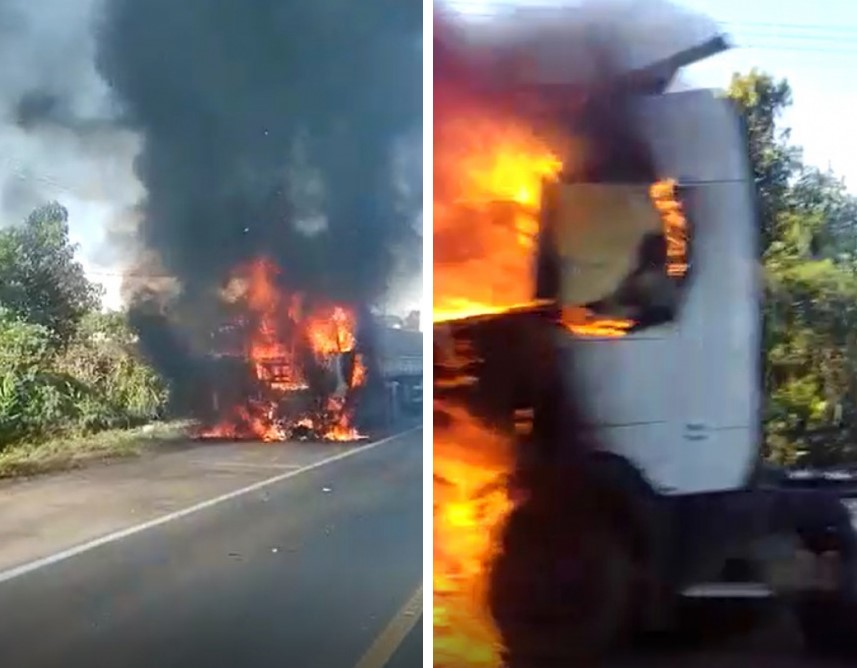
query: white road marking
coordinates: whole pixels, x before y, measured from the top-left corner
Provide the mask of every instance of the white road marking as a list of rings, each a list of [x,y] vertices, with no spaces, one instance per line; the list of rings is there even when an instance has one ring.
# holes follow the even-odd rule
[[[244,495],[263,489],[298,475],[370,450],[423,428],[416,427],[371,443],[346,450],[338,454],[299,468],[278,475],[207,500],[191,506],[103,536],[42,558],[0,572],[0,583],[5,582],[40,569],[68,559],[106,544],[120,540],[147,530],[190,515]]]
[[[421,585],[400,610],[396,614],[385,629],[375,640],[354,668],[384,668],[421,616],[423,607],[423,589]]]
[[[211,469],[239,469],[256,470],[260,469],[285,470],[297,470],[303,467],[295,464],[265,463],[242,462],[221,460],[217,461],[194,460],[189,463]]]

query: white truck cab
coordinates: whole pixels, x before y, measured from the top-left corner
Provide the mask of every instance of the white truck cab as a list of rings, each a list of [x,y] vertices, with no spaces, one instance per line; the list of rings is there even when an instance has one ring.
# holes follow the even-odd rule
[[[666,629],[676,622],[676,611],[689,599],[783,600],[793,604],[809,649],[852,651],[857,597],[857,540],[845,502],[831,489],[760,483],[762,372],[762,294],[754,192],[741,120],[728,100],[709,90],[642,97],[635,106],[642,135],[649,139],[656,170],[655,183],[562,181],[545,185],[533,317],[520,311],[455,326],[461,339],[478,342],[475,401],[488,396],[494,425],[505,404],[520,413],[531,398],[536,429],[520,451],[538,452],[523,503],[513,511],[494,570],[492,610],[510,646],[509,666],[534,666],[533,650],[567,636],[566,649],[607,645],[632,619],[636,629]],[[659,211],[653,187],[667,188],[681,215],[680,258],[670,246],[671,231]],[[510,368],[526,368],[527,362],[506,363],[500,350],[527,346],[534,370],[508,382],[508,391],[497,389]],[[577,492],[563,491],[563,479],[583,481]],[[551,660],[572,661],[574,655],[558,653]],[[545,347],[539,336],[549,331],[553,343]],[[540,601],[538,591],[559,591]],[[571,416],[563,429],[563,409]]]
[[[558,345],[570,351],[575,363],[566,365],[566,381],[575,388],[601,444],[635,464],[654,488],[665,494],[685,494],[743,489],[755,469],[760,444],[761,334],[759,266],[754,197],[741,121],[729,101],[708,89],[646,97],[638,106],[642,136],[650,139],[659,179],[674,179],[685,225],[686,267],[682,273],[664,279],[675,281],[676,299],[651,326],[635,326],[622,336],[577,335],[560,329]],[[589,307],[598,318],[617,319],[626,315],[606,304],[600,312],[590,305],[604,301],[636,266],[638,250],[648,234],[659,234],[662,222],[650,198],[650,184],[549,184],[554,206],[546,207],[553,219],[544,225],[554,235],[561,259],[560,301],[563,307]],[[636,320],[645,322],[647,309],[662,308],[658,295],[639,291]]]

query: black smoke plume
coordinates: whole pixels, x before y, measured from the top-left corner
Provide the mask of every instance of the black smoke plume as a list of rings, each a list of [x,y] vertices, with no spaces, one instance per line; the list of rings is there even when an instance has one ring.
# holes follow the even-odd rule
[[[290,0],[245,0],[237,3],[212,0],[107,0],[97,29],[97,68],[120,100],[124,122],[144,138],[135,171],[146,189],[137,241],[143,256],[157,258],[157,265],[143,263],[136,273],[131,310],[144,349],[161,370],[179,385],[198,374],[193,367],[220,315],[218,292],[235,267],[263,255],[275,262],[287,289],[362,306],[372,303],[386,291],[397,254],[416,255],[421,241],[413,223],[417,212],[405,210],[394,165],[396,146],[421,127],[421,3],[417,0]],[[145,283],[147,274],[158,272],[175,277],[181,289],[168,299]],[[53,112],[52,100],[35,98],[19,111],[26,116]]]

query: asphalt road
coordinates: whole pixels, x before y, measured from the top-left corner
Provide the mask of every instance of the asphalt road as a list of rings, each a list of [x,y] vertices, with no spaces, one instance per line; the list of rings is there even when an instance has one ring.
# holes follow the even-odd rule
[[[417,619],[415,624],[391,657],[385,668],[411,668],[422,666],[422,631],[423,617],[421,616]]]
[[[6,668],[89,667],[152,667],[213,668],[226,667],[407,668],[421,664],[421,583],[422,561],[422,432],[417,430],[381,445],[286,477],[279,481],[32,570],[0,582],[0,666]]]

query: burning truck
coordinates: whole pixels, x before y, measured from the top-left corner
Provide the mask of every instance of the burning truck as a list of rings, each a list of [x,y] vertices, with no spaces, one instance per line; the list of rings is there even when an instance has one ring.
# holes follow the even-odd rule
[[[112,0],[100,6],[91,60],[110,100],[110,125],[131,141],[135,179],[128,183],[142,197],[107,233],[127,255],[128,270],[123,283],[129,318],[142,354],[169,387],[169,413],[204,422],[203,436],[274,440],[289,438],[350,440],[386,427],[386,377],[370,306],[387,297],[399,278],[411,274],[422,247],[420,211],[422,82],[422,4],[415,2],[370,5],[343,4],[333,13],[327,5],[260,0],[248,3],[197,3],[192,11],[170,0]],[[337,30],[359,18],[360,30]],[[153,35],[162,41],[156,55],[151,48]]]
[[[836,494],[769,483],[760,472],[762,382],[759,266],[755,202],[744,129],[729,101],[710,91],[667,92],[679,69],[728,48],[716,24],[661,3],[599,2],[567,8],[522,10],[473,24],[447,16],[436,17],[434,105],[434,529],[435,663],[441,667],[587,665],[631,636],[672,629],[682,604],[689,599],[762,599],[786,602],[797,615],[808,648],[826,650],[848,646],[857,600],[857,542],[848,511]]]
[[[288,293],[277,283],[278,271],[272,261],[262,258],[236,271],[223,290],[224,301],[233,306],[237,314],[230,323],[219,331],[210,378],[212,399],[208,423],[200,432],[201,437],[271,441],[308,440],[349,441],[363,438],[355,416],[356,409],[367,384],[368,366],[365,346],[357,345],[360,337],[356,310],[343,304],[313,303],[300,293]]]

